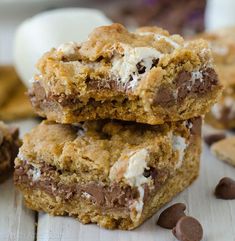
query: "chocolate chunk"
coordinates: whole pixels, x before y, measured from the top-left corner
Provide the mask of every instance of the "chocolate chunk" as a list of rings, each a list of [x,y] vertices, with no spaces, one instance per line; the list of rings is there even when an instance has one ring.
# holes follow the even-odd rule
[[[191,79],[191,74],[190,72],[182,71],[181,71],[175,79],[174,82],[177,88],[178,88],[178,92],[177,101],[180,102],[184,99],[185,99],[185,98],[188,94],[190,92],[188,86],[190,84],[189,80]]]
[[[197,94],[198,95],[202,95],[211,91],[212,87],[218,83],[218,77],[214,69],[210,68],[205,68],[207,69],[200,70],[202,77],[201,79],[194,79],[194,81],[193,81],[191,73],[183,70],[184,71],[179,72],[177,76],[175,78],[174,83],[176,87],[178,90],[177,102],[181,102],[185,99],[188,94],[193,93]]]
[[[199,241],[202,239],[203,235],[203,230],[201,225],[195,218],[187,216],[185,216],[181,218],[180,219],[177,223],[175,228],[173,228],[172,232],[177,239],[181,241]]]
[[[206,143],[206,144],[210,146],[216,142],[220,141],[221,140],[226,138],[226,137],[225,133],[221,132],[217,133],[215,133],[209,134],[204,136],[204,140]]]
[[[147,178],[151,176],[154,180],[155,179],[157,174],[157,170],[155,168],[151,167],[148,168],[150,169],[144,169],[144,171],[143,176]]]
[[[203,77],[204,81],[205,81],[214,85],[216,85],[218,82],[218,76],[214,69],[212,68],[208,68],[204,70],[203,73]]]
[[[220,199],[224,199],[227,200],[231,199],[235,199],[235,180],[232,179],[228,177],[223,177],[218,184],[215,189],[215,196]]]
[[[192,121],[191,134],[196,135],[202,136],[201,135],[201,130],[202,122],[202,118],[200,117],[196,117],[198,118],[194,118],[190,121]]]
[[[161,213],[157,222],[158,225],[164,228],[171,229],[175,227],[176,225],[176,224],[181,217],[185,216],[185,214],[184,212],[186,208],[185,204],[181,203],[177,203],[173,205],[166,209]]]
[[[181,71],[174,80],[174,82],[176,86],[176,87],[180,87],[191,79],[191,73],[189,73],[191,72]]]
[[[144,171],[143,176],[147,178],[151,176],[151,172],[150,169],[144,169]]]
[[[159,61],[158,57],[156,60],[155,58],[152,60],[152,64],[151,68],[156,67],[158,65]]]
[[[136,65],[136,67],[138,71],[139,74],[143,74],[145,72],[146,68],[143,64],[143,62],[138,62]]]
[[[169,107],[173,105],[174,105],[175,101],[175,100],[172,90],[167,87],[163,86],[161,87],[160,87],[157,93],[153,102],[154,105],[161,105],[163,107]]]
[[[202,70],[202,80],[198,79],[196,79],[191,91],[194,93],[200,94],[202,95],[206,93],[207,93],[212,90],[213,85],[216,85],[218,82],[218,77],[214,69],[210,68],[209,68]]]

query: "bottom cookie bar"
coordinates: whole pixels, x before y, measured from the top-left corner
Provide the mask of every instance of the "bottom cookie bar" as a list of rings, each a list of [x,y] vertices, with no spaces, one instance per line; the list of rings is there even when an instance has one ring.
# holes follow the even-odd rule
[[[15,162],[15,172],[14,177],[16,186],[22,191],[27,206],[32,209],[47,212],[53,215],[68,215],[76,217],[83,223],[96,223],[103,227],[111,229],[117,228],[127,230],[134,229],[155,213],[161,207],[168,202],[178,193],[185,189],[198,175],[201,144],[201,118],[195,118],[190,120],[154,126],[113,121],[104,121],[88,122],[80,126],[63,125],[45,121],[25,136],[18,157]]]
[[[9,127],[2,122],[0,122],[0,182],[4,181],[9,175],[12,170],[13,172],[13,166],[14,160],[18,152],[18,149],[20,145],[20,142],[18,138],[19,132],[18,134],[18,129]]]

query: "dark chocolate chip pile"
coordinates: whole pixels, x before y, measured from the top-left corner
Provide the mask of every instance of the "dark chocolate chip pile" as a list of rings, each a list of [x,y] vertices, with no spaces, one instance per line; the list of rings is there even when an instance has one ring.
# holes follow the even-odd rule
[[[202,239],[203,235],[203,230],[201,225],[195,218],[187,216],[185,216],[181,218],[180,219],[177,223],[175,228],[172,231],[172,232],[177,239],[181,241],[199,241]]]
[[[215,143],[221,140],[226,138],[226,137],[225,133],[221,132],[222,133],[217,133],[209,134],[204,136],[204,140],[206,143],[206,144],[210,146]]]
[[[176,225],[176,224],[181,217],[185,216],[185,214],[184,212],[186,208],[185,204],[181,203],[177,203],[173,205],[166,209],[161,213],[157,222],[158,225],[164,228],[171,229],[175,227]]]
[[[235,199],[235,180],[232,179],[228,177],[223,177],[218,184],[215,189],[215,196],[220,199],[224,199],[227,200],[231,199]]]

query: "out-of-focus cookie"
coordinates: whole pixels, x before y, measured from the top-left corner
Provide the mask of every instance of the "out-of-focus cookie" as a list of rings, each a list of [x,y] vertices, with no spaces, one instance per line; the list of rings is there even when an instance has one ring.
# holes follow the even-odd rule
[[[0,106],[4,104],[10,97],[12,93],[17,87],[18,83],[19,85],[19,80],[13,67],[9,66],[0,66]]]
[[[7,121],[12,120],[24,118],[27,118],[35,116],[35,114],[33,111],[32,107],[28,98],[26,94],[27,90],[25,86],[21,83],[20,84],[14,93],[14,94],[7,103],[6,103],[1,107],[0,108],[0,119],[3,120]]]
[[[197,38],[202,38],[208,40],[211,46],[217,72],[220,80],[224,87],[223,95],[219,102],[214,105],[211,110],[206,116],[206,122],[213,126],[217,128],[221,128],[226,129],[235,127],[235,28],[230,30],[220,30],[215,33],[204,33],[197,36]]]
[[[13,169],[13,163],[16,156],[17,155],[20,144],[19,136],[19,132],[17,128],[7,126],[2,122],[0,122],[0,182],[4,181],[9,175]]]
[[[222,160],[234,166],[235,166],[235,136],[231,137],[229,137],[217,142],[216,143],[212,145],[211,149],[212,151],[218,159]]]

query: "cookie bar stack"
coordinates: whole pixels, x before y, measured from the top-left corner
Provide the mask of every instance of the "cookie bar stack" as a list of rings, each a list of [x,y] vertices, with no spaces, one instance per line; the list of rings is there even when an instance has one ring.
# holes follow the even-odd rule
[[[142,28],[133,33],[128,32],[122,25],[115,24],[98,28],[93,31],[86,42],[65,44],[45,54],[38,63],[39,74],[35,76],[35,80],[29,94],[35,111],[47,119],[25,136],[18,157],[15,162],[15,183],[23,193],[27,207],[37,210],[42,210],[54,215],[69,215],[77,217],[82,223],[95,223],[106,228],[134,229],[154,214],[157,210],[190,184],[198,176],[201,140],[201,115],[205,114],[215,102],[222,89],[214,70],[210,51],[206,41],[198,40],[185,43],[179,35],[170,36],[167,31],[154,27]]]

